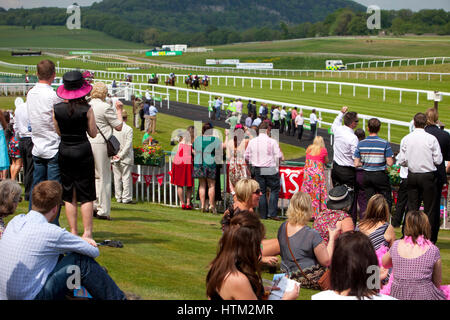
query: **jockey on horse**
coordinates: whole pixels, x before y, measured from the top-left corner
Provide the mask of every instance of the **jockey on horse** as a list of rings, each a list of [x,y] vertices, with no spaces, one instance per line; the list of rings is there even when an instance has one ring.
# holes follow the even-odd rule
[[[209,83],[208,76],[206,75],[204,75],[202,80],[201,82],[201,86],[205,88],[205,91],[208,87]]]
[[[150,76],[149,81],[148,79],[148,83],[153,84],[158,84],[158,80],[159,80],[157,76],[156,77],[155,73],[152,73]]]
[[[187,86],[188,87],[190,86],[192,88],[193,79],[192,77],[192,73],[190,73],[185,79],[185,83]]]
[[[172,71],[169,75],[169,78],[165,81],[166,85],[170,85],[169,84],[173,86],[175,86],[175,82],[176,78],[175,74]]]

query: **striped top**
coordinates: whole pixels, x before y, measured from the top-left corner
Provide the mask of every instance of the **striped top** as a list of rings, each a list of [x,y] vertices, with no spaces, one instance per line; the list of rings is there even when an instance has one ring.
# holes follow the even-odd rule
[[[366,171],[384,171],[386,168],[386,157],[393,157],[393,153],[390,145],[387,141],[382,139],[377,136],[368,136],[367,138],[359,142],[354,154],[354,158],[360,158],[363,165],[362,168]]]
[[[389,247],[389,243],[385,239],[384,235],[386,231],[389,226],[389,222],[387,222],[381,226],[374,231],[369,235],[368,236],[372,243],[375,249],[376,250],[377,250],[383,245],[387,247]],[[357,226],[355,230],[360,232],[359,226]]]

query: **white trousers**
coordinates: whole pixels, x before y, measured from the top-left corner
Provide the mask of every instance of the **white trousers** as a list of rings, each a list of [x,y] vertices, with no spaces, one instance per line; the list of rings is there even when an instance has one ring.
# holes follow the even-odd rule
[[[122,202],[124,203],[132,201],[132,177],[131,173],[132,169],[132,165],[124,164],[119,161],[114,163],[113,164],[114,185],[115,193],[115,197],[118,202]]]
[[[106,143],[91,143],[91,145],[94,157],[95,167],[95,176],[96,196],[96,200],[94,203],[94,209],[96,209],[98,215],[103,216],[109,216],[111,207],[111,163],[110,159],[107,154],[107,150]]]

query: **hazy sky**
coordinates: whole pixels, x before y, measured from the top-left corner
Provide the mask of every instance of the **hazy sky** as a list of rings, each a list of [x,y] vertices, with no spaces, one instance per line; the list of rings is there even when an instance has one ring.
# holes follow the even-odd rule
[[[372,5],[377,5],[382,9],[397,9],[408,8],[416,11],[422,9],[431,9],[442,8],[450,12],[450,0],[357,0],[355,1],[367,6]],[[12,8],[19,8],[21,7],[28,8],[46,6],[66,7],[75,2],[82,6],[86,6],[95,2],[99,2],[102,0],[0,0],[0,7],[3,7],[7,9]],[[334,0],[327,0],[332,1]]]

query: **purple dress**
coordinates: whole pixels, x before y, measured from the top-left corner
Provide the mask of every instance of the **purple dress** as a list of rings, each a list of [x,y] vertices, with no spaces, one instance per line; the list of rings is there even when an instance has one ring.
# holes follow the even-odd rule
[[[392,259],[394,279],[391,289],[391,296],[401,300],[446,300],[446,296],[444,292],[439,289],[433,284],[432,279],[433,267],[437,260],[440,259],[440,253],[438,248],[431,244],[426,252],[417,258],[404,258],[399,255],[398,250],[398,246],[400,239],[394,242],[390,252]]]

